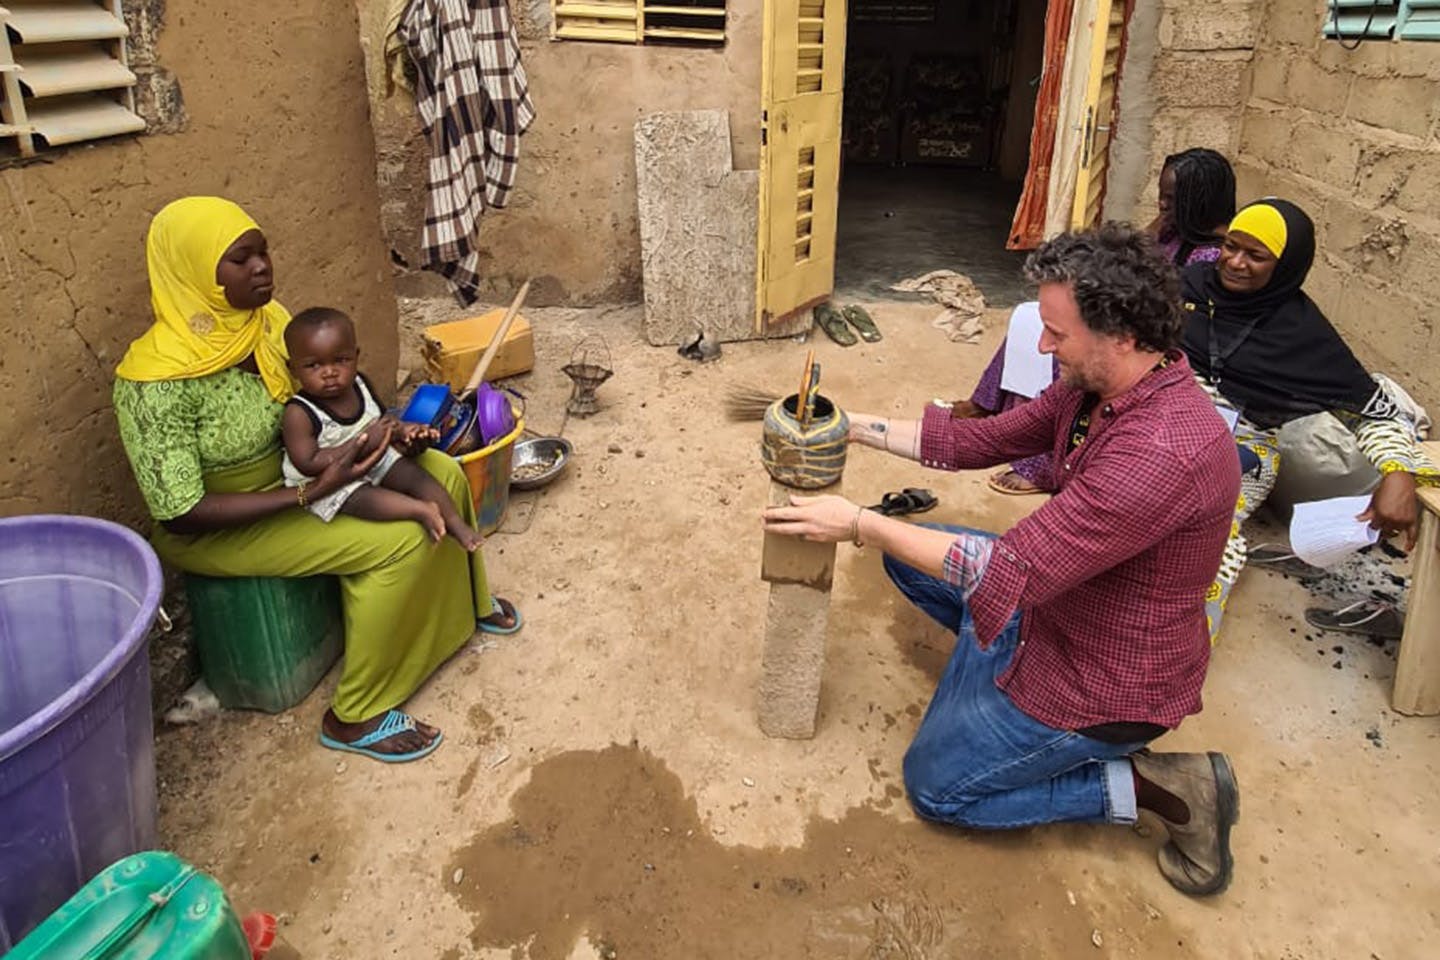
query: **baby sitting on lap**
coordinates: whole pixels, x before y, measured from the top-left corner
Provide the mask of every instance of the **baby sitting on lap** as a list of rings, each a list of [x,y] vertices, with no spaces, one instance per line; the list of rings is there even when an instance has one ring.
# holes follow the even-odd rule
[[[409,444],[438,437],[433,428],[402,422],[384,414],[369,381],[357,368],[359,352],[354,324],[345,313],[331,308],[317,307],[300,312],[289,322],[284,334],[291,372],[301,390],[286,403],[281,424],[285,451],[283,471],[287,486],[302,487],[337,457],[355,448],[355,459],[362,462],[383,444],[387,448],[364,478],[305,505],[327,523],[338,513],[376,521],[414,520],[422,525],[437,542],[448,534],[471,552],[480,547],[484,538],[464,521],[448,493],[430,474],[389,446],[393,439]]]

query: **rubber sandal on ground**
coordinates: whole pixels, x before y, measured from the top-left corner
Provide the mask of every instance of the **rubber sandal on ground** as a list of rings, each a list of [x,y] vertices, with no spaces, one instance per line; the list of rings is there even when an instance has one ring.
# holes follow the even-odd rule
[[[1036,494],[1042,494],[1046,492],[1023,478],[1014,469],[1007,469],[998,472],[987,478],[987,484],[991,489],[1003,494],[1011,496],[1022,496]],[[1015,478],[1011,482],[1018,481],[1026,485],[1023,487],[1006,486],[1005,478]]]
[[[351,742],[340,741],[329,736],[322,731],[319,738],[321,745],[339,751],[356,753],[386,763],[403,763],[418,760],[435,751],[443,740],[443,732],[438,732],[435,738],[425,747],[408,753],[395,754],[379,752],[369,748],[395,736],[415,730],[416,724],[413,718],[401,711],[393,709],[388,711],[375,729]]]
[[[1258,568],[1267,569],[1286,575],[1304,579],[1314,579],[1324,576],[1325,571],[1302,560],[1282,544],[1263,543],[1248,550],[1246,558],[1248,564]]]
[[[855,345],[858,341],[856,336],[846,323],[843,315],[827,302],[814,307],[813,316],[818,326],[835,342],[843,347],[849,347]]]
[[[513,618],[514,622],[510,627],[504,627],[482,620],[477,620],[477,629],[485,633],[495,635],[510,635],[519,631],[523,624],[523,619],[517,608],[510,602],[502,598],[491,596],[492,616],[497,612]]]
[[[938,505],[938,499],[929,489],[915,488],[906,488],[898,494],[893,492],[884,494],[880,503],[866,508],[887,516],[902,516],[929,511]]]
[[[871,343],[879,341],[884,338],[866,310],[858,305],[850,305],[843,308],[841,312],[844,318],[859,334],[862,339]]]
[[[1306,608],[1305,619],[1310,625],[1323,630],[1383,639],[1400,639],[1404,630],[1404,617],[1392,604],[1371,599],[1364,599],[1335,610],[1324,608]]]

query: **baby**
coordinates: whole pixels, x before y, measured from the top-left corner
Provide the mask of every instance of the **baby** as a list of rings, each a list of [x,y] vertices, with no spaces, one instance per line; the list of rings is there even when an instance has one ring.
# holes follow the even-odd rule
[[[401,422],[383,413],[369,380],[356,369],[359,352],[354,324],[344,312],[318,306],[295,315],[284,333],[291,373],[300,386],[299,392],[288,401],[283,412],[282,433],[285,450],[283,472],[287,486],[296,487],[319,475],[336,456],[348,451],[347,444],[356,446],[355,459],[363,461],[380,443],[399,442],[407,446],[436,438],[436,431],[426,426]],[[392,448],[387,449],[365,477],[306,505],[309,510],[328,523],[338,513],[376,521],[414,520],[424,526],[436,542],[448,534],[469,551],[477,550],[484,538],[463,520],[446,490],[430,474]]]

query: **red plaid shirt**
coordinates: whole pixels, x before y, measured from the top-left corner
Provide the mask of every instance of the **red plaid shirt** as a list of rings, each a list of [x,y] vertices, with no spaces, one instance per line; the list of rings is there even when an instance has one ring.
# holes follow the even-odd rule
[[[1066,453],[1071,431],[1085,394],[1058,382],[1032,402],[990,419],[952,419],[944,408],[927,407],[922,426],[921,458],[924,465],[950,470],[982,468],[1050,451],[1059,485],[1057,495],[998,539],[970,606],[979,642],[991,644],[1017,609],[1023,612],[1020,642],[1013,661],[997,683],[1025,713],[1050,726],[1070,730],[1112,722],[1146,722],[1172,727],[1199,709],[1210,652],[1204,605],[1230,531],[1239,490],[1239,466],[1234,440],[1182,356],[1177,356],[1094,414],[1084,443]]]

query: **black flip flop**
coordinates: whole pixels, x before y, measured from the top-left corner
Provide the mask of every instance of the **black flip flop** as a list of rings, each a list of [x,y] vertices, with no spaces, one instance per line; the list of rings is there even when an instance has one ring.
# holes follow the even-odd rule
[[[906,488],[898,494],[893,492],[884,494],[880,503],[866,508],[887,516],[901,516],[926,512],[938,505],[938,499],[929,489],[915,488]]]

